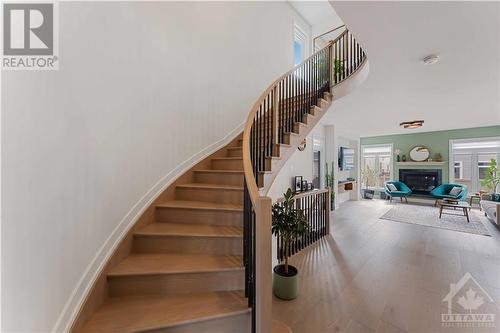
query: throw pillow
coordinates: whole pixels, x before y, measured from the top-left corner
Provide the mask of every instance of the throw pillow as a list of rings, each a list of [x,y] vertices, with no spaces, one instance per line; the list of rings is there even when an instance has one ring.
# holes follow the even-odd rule
[[[396,186],[393,184],[387,184],[387,189],[388,187],[389,191],[393,192],[391,191],[396,191],[398,190]]]
[[[457,186],[455,186],[450,190],[449,195],[453,196],[457,196],[462,192],[462,188]]]

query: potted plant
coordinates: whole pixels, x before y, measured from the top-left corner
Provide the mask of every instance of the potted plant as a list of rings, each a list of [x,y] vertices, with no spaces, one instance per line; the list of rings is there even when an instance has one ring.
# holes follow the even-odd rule
[[[288,261],[289,257],[289,251],[292,241],[309,230],[309,225],[305,216],[302,210],[295,208],[294,201],[294,196],[290,187],[284,195],[284,201],[275,203],[272,207],[272,233],[276,236],[281,238],[283,242],[284,264],[280,264],[274,267],[273,272],[273,292],[279,298],[287,300],[296,298],[298,294],[298,270],[293,266],[289,265]]]
[[[333,63],[334,65],[334,78],[336,84],[339,80],[342,74],[345,70],[344,61],[339,59],[335,58]]]
[[[334,185],[335,187],[334,181],[335,183],[334,174],[334,164],[332,161],[331,169],[329,173],[328,163],[327,161],[325,171],[325,180],[326,186],[330,191],[330,210],[334,210],[335,204],[335,198]]]
[[[485,176],[484,180],[481,181],[481,185],[485,186],[492,191],[491,194],[492,199],[495,199],[497,194],[496,190],[500,182],[500,170],[495,159],[491,159],[489,167],[485,170]]]

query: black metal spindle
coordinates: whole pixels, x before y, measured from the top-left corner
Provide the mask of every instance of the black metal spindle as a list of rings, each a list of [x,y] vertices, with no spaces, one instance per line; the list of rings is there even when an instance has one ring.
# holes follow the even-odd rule
[[[264,162],[263,149],[265,146],[265,132],[264,134],[265,129],[265,125],[264,121],[265,121],[264,115],[265,117],[265,112],[264,108],[265,98],[260,106],[259,114],[260,112],[259,119],[259,128],[260,132],[259,137],[260,135],[259,156],[259,171],[262,171],[263,169]]]
[[[275,110],[274,98],[274,88],[270,93],[269,103],[268,104],[270,117],[268,120],[268,141],[269,143],[267,149],[267,156],[272,156],[272,151],[271,151],[273,143],[274,143],[274,137],[273,133],[274,129],[274,115],[277,110]]]
[[[305,111],[306,106],[305,97],[305,66],[304,63],[301,67],[301,99],[300,97],[301,103],[301,110],[300,121],[304,123],[304,119],[303,119]]]
[[[353,70],[353,37],[352,33],[348,32],[349,38],[349,48],[350,52],[349,57],[349,75],[352,74]]]
[[[313,72],[313,61],[310,61],[308,66],[309,68],[308,76],[309,86],[309,107],[307,111],[309,112],[310,108],[310,107],[312,104],[313,96],[312,98],[313,86],[312,74]]]

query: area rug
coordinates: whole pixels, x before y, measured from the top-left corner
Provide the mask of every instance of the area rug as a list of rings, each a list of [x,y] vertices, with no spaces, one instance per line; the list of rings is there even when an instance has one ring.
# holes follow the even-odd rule
[[[439,228],[457,231],[488,236],[492,235],[483,224],[480,217],[473,211],[469,212],[470,223],[468,223],[465,216],[461,215],[463,210],[451,210],[445,211],[450,214],[443,214],[441,220],[439,217],[439,207],[405,204],[396,204],[395,206],[382,216],[379,218],[393,221]]]

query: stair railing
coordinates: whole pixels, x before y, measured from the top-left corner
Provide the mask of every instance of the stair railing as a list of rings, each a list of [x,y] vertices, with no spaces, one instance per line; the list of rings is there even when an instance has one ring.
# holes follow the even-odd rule
[[[316,50],[316,46],[317,40],[321,38],[322,39],[328,38],[327,34],[328,35],[332,36],[332,34],[338,30],[337,34],[340,34],[347,29],[345,25],[342,25],[335,28],[329,30],[313,38],[313,50]],[[338,31],[341,30],[341,29],[344,31]]]
[[[332,92],[332,88],[352,75],[365,61],[366,55],[351,33],[346,29],[341,35],[272,83],[260,96],[249,113],[243,134],[243,163],[245,179],[244,186],[244,213],[243,258],[245,269],[245,293],[252,311],[252,332],[271,332],[272,314],[272,294],[271,199],[264,193],[270,188],[258,190],[264,187],[264,174],[271,172],[271,158],[279,156],[280,146],[287,146],[296,122],[304,122],[305,117],[324,95],[325,92]]]
[[[325,189],[310,191],[298,194],[294,196],[294,205],[293,207],[302,211],[309,224],[309,230],[305,231],[298,236],[295,240],[291,241],[287,249],[280,233],[277,237],[277,259],[280,263],[284,260],[286,251],[289,257],[297,253],[301,250],[319,240],[323,237],[329,234],[330,222],[330,192],[328,188]],[[276,201],[281,204],[285,199],[281,198]]]

